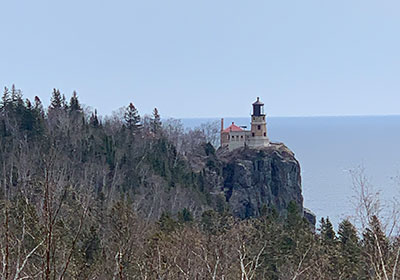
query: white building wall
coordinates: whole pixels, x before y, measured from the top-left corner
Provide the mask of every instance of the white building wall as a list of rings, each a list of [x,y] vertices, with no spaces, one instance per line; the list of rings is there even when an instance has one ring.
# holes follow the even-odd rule
[[[231,131],[229,134],[230,137],[229,142],[229,150],[231,151],[238,148],[243,147],[245,146],[246,140],[246,131]]]

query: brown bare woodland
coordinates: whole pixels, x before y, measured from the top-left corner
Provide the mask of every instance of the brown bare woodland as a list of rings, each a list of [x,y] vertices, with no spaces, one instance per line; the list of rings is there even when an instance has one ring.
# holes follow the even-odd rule
[[[377,193],[372,191],[363,173],[353,173],[359,230],[348,220],[342,221],[336,234],[328,218],[321,219],[316,233],[302,217],[295,204],[290,204],[285,218],[281,217],[272,209],[265,209],[261,217],[244,220],[233,218],[227,209],[207,210],[201,213],[192,213],[192,209],[179,209],[176,215],[158,212],[163,201],[164,185],[155,184],[163,179],[171,192],[178,189],[197,192],[199,199],[207,200],[207,190],[197,188],[194,176],[185,164],[185,158],[190,158],[204,142],[217,142],[215,123],[187,132],[178,120],[167,120],[162,126],[157,109],[151,117],[140,118],[134,105],[130,104],[121,112],[103,120],[94,112],[84,112],[75,93],[68,103],[58,90],[54,90],[50,107],[45,111],[38,97],[33,104],[28,100],[23,101],[21,91],[5,89],[0,106],[0,201],[0,277],[5,280],[30,279],[158,279],[211,279],[215,280],[296,279],[399,279],[400,242],[397,221],[397,205],[393,204],[392,216],[386,219]],[[137,186],[147,187],[148,192],[143,194]]]

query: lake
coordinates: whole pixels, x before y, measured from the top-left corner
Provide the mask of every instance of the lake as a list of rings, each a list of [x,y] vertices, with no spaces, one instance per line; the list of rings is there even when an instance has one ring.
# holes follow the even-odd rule
[[[304,201],[304,206],[312,211],[317,215],[317,219],[328,216],[337,228],[338,223],[344,218],[353,216],[355,212],[352,200],[354,193],[352,185],[352,179],[349,171],[354,169],[363,168],[371,184],[376,190],[380,190],[383,200],[390,200],[394,197],[400,197],[400,187],[397,179],[400,173],[400,116],[348,116],[344,117],[268,117],[267,122],[268,134],[272,142],[283,142],[294,152],[301,166],[302,182]],[[182,121],[186,127],[194,127],[209,121],[218,119],[183,119]],[[225,128],[233,121],[239,125],[249,125],[250,118],[225,118]]]

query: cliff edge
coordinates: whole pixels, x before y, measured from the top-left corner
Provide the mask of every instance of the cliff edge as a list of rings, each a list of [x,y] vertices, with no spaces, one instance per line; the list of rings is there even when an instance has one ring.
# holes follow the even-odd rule
[[[251,217],[257,217],[268,211],[274,211],[281,217],[285,217],[290,202],[295,202],[301,214],[309,220],[311,224],[315,224],[315,217],[310,211],[303,209],[303,200],[301,184],[300,166],[293,152],[281,143],[272,143],[268,147],[254,148],[243,147],[230,151],[226,148],[221,148],[216,151],[211,144],[204,144],[197,147],[192,153],[181,158],[174,152],[166,153],[164,160],[157,158],[159,162],[169,162],[170,167],[166,168],[165,164],[161,165],[163,172],[161,176],[156,174],[147,177],[144,184],[135,191],[134,200],[137,210],[152,219],[158,219],[162,213],[168,212],[174,215],[186,208],[196,217],[201,216],[204,211],[213,210],[220,212],[230,212],[235,216],[243,219]]]
[[[243,218],[259,216],[264,208],[274,209],[281,215],[286,215],[286,210],[290,202],[293,201],[297,204],[302,214],[303,210],[303,200],[301,188],[301,183],[300,166],[293,153],[283,144],[280,143],[257,149],[241,148],[230,152],[220,149],[217,154],[223,164],[223,184],[221,188],[232,212],[236,216]]]

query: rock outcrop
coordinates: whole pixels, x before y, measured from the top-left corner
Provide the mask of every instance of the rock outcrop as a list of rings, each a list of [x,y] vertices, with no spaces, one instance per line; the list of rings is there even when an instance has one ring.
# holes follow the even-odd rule
[[[289,203],[293,200],[299,206],[299,210],[303,211],[303,199],[301,191],[301,185],[300,166],[293,153],[283,144],[271,144],[270,146],[258,149],[254,149],[242,148],[229,152],[222,150],[218,151],[217,155],[223,164],[223,184],[220,189],[223,192],[230,209],[234,215],[243,218],[259,216],[264,209],[274,209],[281,215],[286,215],[286,210]]]
[[[183,177],[191,177],[192,187],[185,184],[173,182],[173,175],[170,182],[159,176],[153,176],[147,180],[146,187],[139,189],[135,196],[138,210],[148,216],[156,219],[164,212],[168,212],[174,215],[186,207],[195,216],[199,216],[205,211],[212,209],[219,212],[228,211],[237,217],[244,218],[260,216],[265,211],[276,211],[281,218],[286,216],[288,204],[292,201],[296,203],[303,216],[309,220],[311,224],[315,223],[315,216],[309,211],[304,212],[301,184],[300,166],[293,153],[283,143],[274,143],[269,146],[256,149],[252,149],[244,147],[231,151],[224,149],[215,150],[209,143],[202,146],[182,160],[182,166],[186,165]]]

